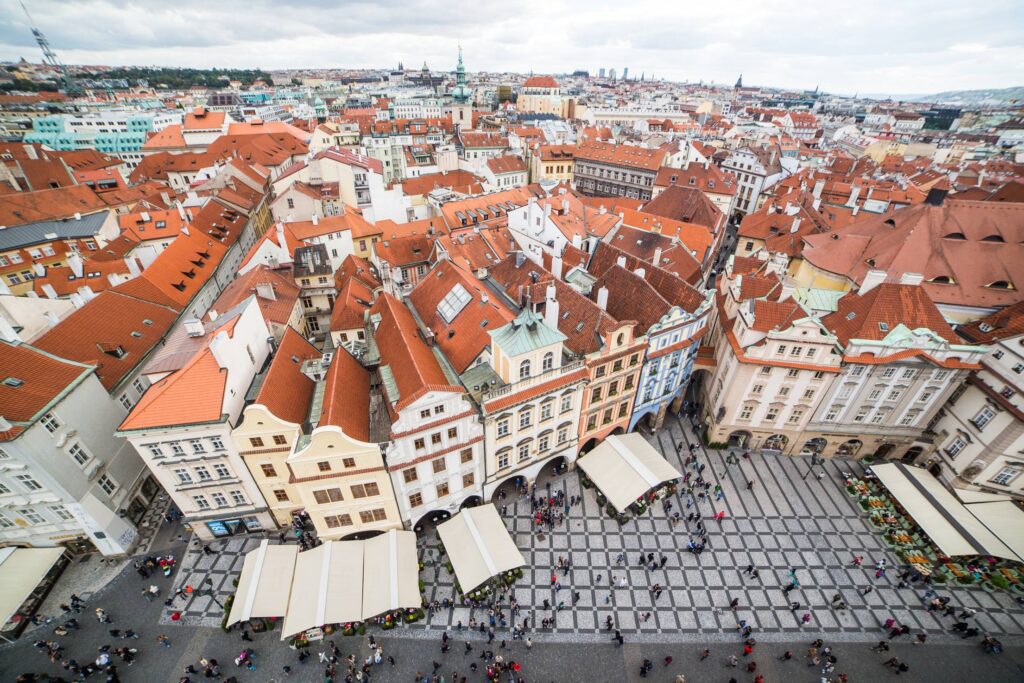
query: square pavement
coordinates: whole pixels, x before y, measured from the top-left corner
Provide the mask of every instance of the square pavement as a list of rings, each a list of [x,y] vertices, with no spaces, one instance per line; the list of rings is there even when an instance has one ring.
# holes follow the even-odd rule
[[[875,641],[881,637],[880,623],[890,616],[929,636],[946,635],[952,620],[926,612],[921,590],[896,589],[897,575],[876,580],[871,565],[883,556],[894,569],[899,562],[843,487],[842,471],[861,471],[860,463],[830,458],[824,466],[825,478],[803,480],[809,459],[758,453],[729,466],[723,452],[698,449],[698,464],[705,464],[704,477],[724,490],[723,501],[704,500],[696,504],[708,527],[707,547],[700,557],[687,552],[690,530],[685,499],[674,495],[674,505],[684,518],[674,529],[660,505],[621,526],[604,514],[591,489],[581,489],[576,471],[551,479],[551,491],[583,497],[562,526],[540,537],[534,532],[529,498],[506,499],[506,525],[525,558],[524,576],[513,589],[521,610],[517,622],[528,616],[536,632],[543,617],[556,617],[551,638],[559,640],[590,640],[609,636],[602,626],[609,615],[624,634],[653,639],[700,640],[737,636],[737,622],[745,620],[759,637],[824,631],[834,639]],[[175,586],[200,586],[209,577],[221,605],[234,592],[233,581],[239,575],[245,553],[259,545],[260,537],[236,537],[209,544],[218,554],[205,557],[197,547],[181,559]],[[1004,636],[1024,636],[1024,610],[1005,591],[987,595],[982,589],[957,586],[939,593],[951,596],[951,605],[975,607],[978,628]],[[437,561],[437,542],[431,530],[417,540],[428,600],[455,599],[454,577]],[[160,623],[169,623],[172,610],[182,611],[181,623],[219,627],[222,611],[209,597],[195,593],[164,611]],[[689,424],[670,416],[663,430],[647,438],[681,472],[684,466],[674,444],[698,442]],[[435,612],[408,629],[438,631],[486,618],[485,610],[459,607]],[[563,587],[557,594],[549,582],[559,556],[573,558],[569,576],[558,575]],[[669,557],[665,568],[651,571],[637,563],[640,553]],[[828,607],[834,594],[840,594],[849,607],[840,613]],[[786,596],[782,590],[794,569],[800,587]],[[566,607],[560,613],[540,611],[545,597],[553,606],[564,600]],[[626,588],[610,588],[609,576],[628,578]],[[741,573],[749,563],[760,569],[758,580]],[[848,567],[854,555],[863,555],[865,568]],[[657,601],[648,588],[657,582],[665,589]],[[719,509],[727,513],[720,524],[709,519]],[[807,610],[813,622],[805,628],[798,619]],[[626,553],[627,566],[615,565],[618,554]],[[735,614],[728,607],[732,598],[741,600]],[[571,605],[573,591],[581,593],[577,605]],[[794,600],[801,606],[794,614],[789,607]]]

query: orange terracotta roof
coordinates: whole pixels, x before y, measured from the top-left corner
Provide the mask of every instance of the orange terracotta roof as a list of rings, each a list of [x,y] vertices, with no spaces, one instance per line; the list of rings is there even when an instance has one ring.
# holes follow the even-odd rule
[[[586,141],[578,144],[575,154],[575,159],[579,159],[632,168],[637,168],[649,171],[657,171],[661,166],[665,156],[665,151],[659,148],[651,149],[633,145]]]
[[[66,390],[82,381],[94,371],[92,366],[62,359],[27,344],[14,344],[0,340],[0,413],[12,427],[0,433],[0,441],[9,441],[31,426],[39,416],[56,402]]]
[[[547,89],[560,87],[557,81],[552,76],[530,76],[523,84],[523,88],[545,88]]]
[[[716,232],[724,222],[724,215],[704,193],[697,189],[672,184],[643,206],[643,211],[677,221],[700,224],[709,227]]]
[[[295,283],[288,270],[274,270],[265,265],[260,265],[239,276],[225,287],[210,308],[223,313],[233,308],[250,296],[256,295],[257,302],[264,319],[269,324],[286,326],[291,320],[301,288]],[[269,285],[274,294],[275,299],[266,299],[259,295],[259,285]]]
[[[182,227],[188,224],[187,217],[183,219],[177,210],[150,210],[118,215],[118,222],[124,236],[135,241],[140,242],[147,240],[161,239],[169,237],[174,238],[180,233]],[[163,222],[163,226],[157,225]]]
[[[228,372],[220,367],[210,348],[206,346],[179,370],[151,385],[118,429],[123,432],[184,424],[201,424],[221,421],[224,416],[222,411]]]
[[[307,418],[316,383],[301,371],[303,361],[320,358],[320,352],[292,328],[287,327],[254,402],[264,406],[277,418],[295,424],[303,424]]]
[[[521,157],[514,155],[504,155],[502,156],[487,159],[486,163],[491,172],[498,175],[513,173],[525,173],[527,169],[525,163]]]
[[[415,178],[400,180],[404,194],[408,196],[425,195],[438,187],[448,188],[456,192],[471,195],[483,193],[483,179],[468,171],[460,169],[448,172],[425,174]]]
[[[347,277],[342,281],[332,313],[330,328],[333,331],[339,330],[362,329],[364,325],[364,314],[372,306],[374,299],[373,290],[368,287],[356,277]]]
[[[106,204],[90,187],[82,185],[0,195],[0,224],[9,227],[40,221],[70,218],[76,213],[89,214],[108,209]]]
[[[319,425],[331,425],[340,427],[345,434],[355,439],[366,442],[369,438],[370,404],[370,379],[368,371],[354,358],[343,349],[336,349],[325,379],[325,391]]]
[[[900,323],[910,329],[927,328],[950,343],[960,343],[960,339],[952,329],[922,286],[883,282],[862,295],[854,291],[848,293],[839,300],[837,310],[824,317],[821,322],[845,345],[852,339],[882,340]]]
[[[625,235],[634,240],[647,240],[658,243],[650,247],[652,254],[654,246],[661,246],[664,252],[673,244],[673,238],[677,238],[689,250],[694,252],[692,257],[698,264],[704,261],[713,243],[711,229],[707,226],[668,219],[650,213],[622,208],[618,212],[624,223],[616,233],[615,244],[627,251],[633,251],[623,245],[628,241]],[[643,232],[653,233],[662,236],[665,240],[656,240],[642,235]],[[619,241],[619,235],[624,235],[623,239]]]

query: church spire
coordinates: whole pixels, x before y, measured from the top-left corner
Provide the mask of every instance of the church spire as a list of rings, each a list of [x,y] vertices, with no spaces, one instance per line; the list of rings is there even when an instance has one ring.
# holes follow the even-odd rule
[[[738,79],[735,85],[735,88],[738,89],[743,87],[742,76],[742,74],[740,74]]]

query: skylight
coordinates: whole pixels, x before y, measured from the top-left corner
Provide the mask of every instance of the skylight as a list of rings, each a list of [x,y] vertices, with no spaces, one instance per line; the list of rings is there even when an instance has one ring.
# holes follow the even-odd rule
[[[8,377],[3,380],[3,384],[8,387],[17,388],[23,385],[24,381],[14,377]]]
[[[437,309],[438,313],[446,323],[450,324],[471,300],[471,296],[465,288],[460,283],[456,283],[450,291],[445,296],[439,304]]]

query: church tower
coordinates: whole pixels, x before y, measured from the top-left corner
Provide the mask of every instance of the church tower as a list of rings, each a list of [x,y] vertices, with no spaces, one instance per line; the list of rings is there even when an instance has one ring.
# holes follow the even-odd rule
[[[472,91],[466,83],[466,73],[463,61],[462,50],[459,46],[458,61],[456,72],[456,84],[452,91],[452,118],[454,126],[458,129],[472,129],[473,125],[472,118]]]
[[[737,89],[743,88],[742,75],[741,73],[734,87]]]

